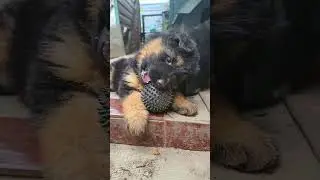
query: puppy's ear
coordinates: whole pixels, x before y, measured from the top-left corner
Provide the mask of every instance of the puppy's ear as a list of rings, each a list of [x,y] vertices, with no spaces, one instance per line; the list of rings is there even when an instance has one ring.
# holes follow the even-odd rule
[[[174,33],[170,34],[168,41],[169,45],[173,47],[174,48],[180,47],[179,46],[180,42],[180,38],[178,34],[177,33]]]
[[[170,45],[174,48],[178,48],[182,51],[186,53],[191,53],[195,50],[197,45],[196,44],[195,42],[189,34],[189,33],[191,29],[187,26],[183,24],[175,28],[170,30],[169,33],[169,45]]]
[[[195,51],[197,45],[196,44],[194,40],[186,33],[178,33],[174,39],[176,44],[179,49],[180,50],[186,53],[190,53],[194,52],[194,49]]]
[[[111,68],[122,69],[126,68],[127,65],[129,61],[127,58],[116,58],[112,60],[111,59],[110,66]]]

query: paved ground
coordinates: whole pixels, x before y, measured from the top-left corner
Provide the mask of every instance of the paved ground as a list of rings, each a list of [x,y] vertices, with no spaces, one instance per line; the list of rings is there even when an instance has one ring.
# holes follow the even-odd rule
[[[111,160],[111,180],[123,180],[126,178],[129,180],[210,180],[210,165],[209,152],[190,151],[171,148],[155,148],[138,146],[134,146],[115,144],[111,144],[111,150],[110,154]]]

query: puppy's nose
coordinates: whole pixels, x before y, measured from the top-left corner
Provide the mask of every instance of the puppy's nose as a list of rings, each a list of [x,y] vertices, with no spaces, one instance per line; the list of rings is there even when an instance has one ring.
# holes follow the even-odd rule
[[[162,79],[158,79],[157,81],[157,85],[161,87],[164,87],[165,85],[165,81]]]

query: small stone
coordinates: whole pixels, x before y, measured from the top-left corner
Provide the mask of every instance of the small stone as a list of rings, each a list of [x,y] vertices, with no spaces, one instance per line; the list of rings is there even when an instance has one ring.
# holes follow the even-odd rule
[[[158,149],[159,148],[155,148],[152,150],[152,154],[155,155],[160,155],[160,153]]]

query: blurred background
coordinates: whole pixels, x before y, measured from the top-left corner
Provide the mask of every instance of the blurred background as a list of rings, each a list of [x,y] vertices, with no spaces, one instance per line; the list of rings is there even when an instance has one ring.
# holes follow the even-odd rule
[[[143,43],[147,40],[148,35],[164,31],[173,26],[184,24],[191,27],[199,24],[209,17],[210,11],[210,0],[134,0],[110,0],[110,35],[111,47],[110,45],[111,58],[113,58],[132,53],[138,50]]]

